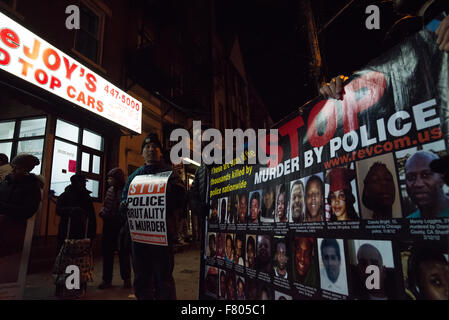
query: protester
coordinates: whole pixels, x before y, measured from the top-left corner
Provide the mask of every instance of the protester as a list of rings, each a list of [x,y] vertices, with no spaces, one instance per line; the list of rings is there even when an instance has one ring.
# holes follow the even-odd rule
[[[195,172],[195,177],[192,183],[189,193],[189,198],[192,215],[192,235],[193,241],[201,241],[204,230],[204,225],[205,217],[208,215],[209,207],[207,204],[207,188],[209,176],[209,167],[203,163]]]
[[[449,217],[449,197],[444,194],[443,187],[444,183],[441,174],[433,172],[430,167],[431,162],[438,159],[438,156],[432,153],[425,151],[419,151],[411,156],[406,162],[405,167],[406,189],[408,194],[412,200],[417,205],[418,210],[406,217],[409,218],[436,218]]]
[[[0,183],[4,180],[7,175],[11,173],[13,169],[9,163],[9,160],[7,155],[2,153],[0,153]]]
[[[35,214],[41,201],[40,182],[36,175],[30,173],[36,165],[39,165],[39,159],[32,155],[26,154],[21,154],[16,156],[11,163],[12,171],[4,180],[0,185],[0,215],[6,216],[13,219],[20,220],[26,220]]]
[[[184,184],[180,177],[176,173],[172,173],[168,180],[166,192],[166,215],[168,246],[159,246],[146,244],[132,241],[132,251],[134,271],[134,286],[135,294],[138,300],[150,300],[154,299],[161,300],[176,299],[176,292],[175,283],[173,278],[174,258],[173,245],[177,237],[178,224],[186,209],[186,192]],[[163,149],[158,137],[155,133],[151,133],[143,140],[141,149],[145,164],[136,170],[129,176],[122,193],[121,211],[123,215],[126,215],[126,203],[129,187],[133,179],[139,175],[155,174],[161,172],[172,171],[171,166],[164,163],[162,156]]]
[[[124,184],[124,172],[119,168],[113,168],[107,175],[107,182],[109,186],[105,198],[104,203],[99,215],[103,220],[102,244],[103,254],[103,282],[99,285],[99,289],[105,289],[110,288],[113,276],[114,252],[118,249],[121,276],[124,283],[124,288],[131,288],[131,271],[130,256],[128,250],[119,250],[122,249],[118,245],[120,231],[122,224],[122,220],[119,213],[119,207],[121,199],[121,195]]]
[[[57,251],[58,253],[67,236],[67,233],[69,239],[82,239],[85,237],[86,229],[86,223],[88,224],[87,233],[87,237],[91,239],[91,246],[96,236],[96,221],[95,212],[92,200],[90,196],[91,192],[86,189],[86,177],[80,173],[76,173],[70,177],[71,184],[66,187],[64,192],[58,197],[56,205],[56,214],[61,217],[58,228],[57,247]],[[68,233],[69,219],[70,221],[70,229]]]
[[[18,252],[22,249],[27,222],[38,210],[41,200],[41,182],[38,177],[30,173],[39,162],[38,158],[28,154],[22,154],[15,157],[11,163],[12,171],[0,184],[0,257],[8,256]]]

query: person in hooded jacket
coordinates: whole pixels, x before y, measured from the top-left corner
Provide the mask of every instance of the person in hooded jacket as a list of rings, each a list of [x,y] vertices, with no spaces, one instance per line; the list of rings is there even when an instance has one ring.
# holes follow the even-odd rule
[[[119,234],[122,224],[122,220],[119,213],[119,209],[123,187],[125,183],[124,178],[124,172],[119,168],[113,168],[107,175],[107,182],[109,186],[107,190],[103,206],[99,214],[103,221],[102,243],[103,257],[103,282],[99,285],[99,289],[105,289],[110,288],[113,276],[114,254],[117,249],[119,254],[120,271],[121,277],[124,282],[124,288],[131,288],[131,272],[130,253],[126,250],[121,250],[122,248],[118,247]]]
[[[60,216],[61,218],[58,229],[57,248],[58,253],[67,236],[68,223],[70,218],[70,232],[68,236],[69,239],[82,239],[85,237],[86,229],[86,223],[88,223],[87,233],[87,237],[91,239],[91,245],[96,235],[96,221],[95,212],[92,200],[90,196],[91,192],[86,189],[86,178],[83,174],[77,173],[70,178],[71,184],[66,187],[64,192],[58,197],[56,205],[56,214]]]

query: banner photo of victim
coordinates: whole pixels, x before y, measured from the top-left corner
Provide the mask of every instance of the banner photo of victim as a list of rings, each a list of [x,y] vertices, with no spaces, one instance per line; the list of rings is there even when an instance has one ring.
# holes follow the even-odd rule
[[[163,173],[136,176],[131,183],[128,194],[128,210],[127,214],[131,236],[133,241],[152,245],[168,246],[166,210],[166,190],[168,180],[172,172],[161,172]]]
[[[228,164],[211,166],[209,180],[210,189],[206,204],[209,208],[203,243],[204,256],[201,262],[200,299],[373,300],[448,300],[449,187],[439,173],[431,170],[431,162],[448,154],[449,130],[449,55],[438,50],[433,33],[423,28],[349,77],[344,84],[344,94],[341,100],[319,97],[309,102],[277,124],[278,135],[269,138],[269,144],[276,142],[277,161],[267,165],[242,163],[236,159],[248,158],[254,151],[250,147]],[[216,282],[220,282],[218,296],[215,288]]]

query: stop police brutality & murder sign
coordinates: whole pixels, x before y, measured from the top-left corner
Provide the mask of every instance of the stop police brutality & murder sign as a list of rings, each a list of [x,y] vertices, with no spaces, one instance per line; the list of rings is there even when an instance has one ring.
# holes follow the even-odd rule
[[[168,245],[167,239],[166,216],[166,190],[167,182],[171,172],[165,172],[158,174],[144,175],[136,176],[130,184],[127,201],[128,205],[128,209],[127,214],[131,235],[133,241],[148,244],[166,246]]]

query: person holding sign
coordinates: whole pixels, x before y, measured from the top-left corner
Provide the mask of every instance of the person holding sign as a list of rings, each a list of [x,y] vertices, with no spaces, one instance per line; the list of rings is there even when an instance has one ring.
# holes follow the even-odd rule
[[[169,174],[171,170],[171,166],[165,164],[162,155],[162,146],[156,134],[151,133],[142,141],[142,155],[146,163],[129,176],[122,193],[121,213],[127,216],[130,222],[132,217],[139,216],[139,212],[151,212],[151,216],[163,216],[165,221],[160,220],[153,223],[157,228],[156,232],[161,232],[166,242],[164,245],[145,243],[137,237],[146,236],[145,232],[130,231],[133,237],[132,248],[134,271],[134,291],[138,300],[150,300],[154,299],[163,300],[176,299],[175,283],[172,274],[174,266],[174,258],[173,245],[177,237],[177,224],[185,209],[186,201],[186,192],[185,187],[180,177],[174,173]],[[133,180],[150,174],[161,177],[164,172],[167,183],[163,185],[165,195],[146,197],[147,203],[140,197],[140,208],[134,207],[134,200],[139,200],[128,195]],[[161,191],[160,185],[154,187],[154,194]],[[148,221],[144,221],[146,226],[151,226]],[[167,214],[163,215],[163,209]],[[128,210],[132,204],[132,209]],[[160,209],[155,211],[150,209]]]

